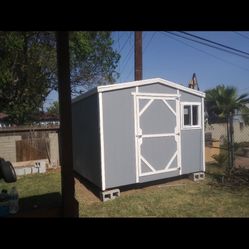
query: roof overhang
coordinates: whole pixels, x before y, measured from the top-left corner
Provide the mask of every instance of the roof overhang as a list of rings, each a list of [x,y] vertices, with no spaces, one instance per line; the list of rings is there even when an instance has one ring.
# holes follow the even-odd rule
[[[128,82],[112,84],[108,85],[98,86],[77,97],[72,100],[73,103],[76,102],[81,99],[85,98],[98,92],[104,92],[117,90],[146,85],[155,84],[160,84],[174,88],[203,98],[205,97],[205,93],[200,91],[195,90],[181,85],[161,78],[153,78],[151,79],[142,80],[136,81]]]

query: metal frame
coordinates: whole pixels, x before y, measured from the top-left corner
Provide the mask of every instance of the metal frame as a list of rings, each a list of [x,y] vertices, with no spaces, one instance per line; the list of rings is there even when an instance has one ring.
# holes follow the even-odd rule
[[[136,162],[136,182],[139,182],[139,177],[143,176],[152,175],[160,173],[165,173],[173,171],[179,170],[179,174],[181,174],[181,146],[180,141],[181,143],[180,134],[180,117],[179,113],[180,109],[179,107],[180,103],[179,100],[180,96],[179,91],[175,94],[164,94],[144,93],[140,93],[136,90],[137,91],[132,93],[134,102],[134,114],[135,136],[135,140]],[[149,134],[143,135],[140,126],[140,118],[147,108],[152,104],[154,100],[162,100],[168,109],[175,115],[176,119],[176,125],[174,133]],[[167,164],[163,170],[155,170],[153,166],[141,155],[141,150],[142,138],[163,137],[168,137],[170,136],[174,137],[176,142],[176,151]],[[149,99],[148,103],[144,106],[142,110],[139,111],[139,99]],[[151,172],[142,173],[141,164],[141,160],[150,168]],[[172,107],[168,104],[167,100],[176,100],[176,111],[174,111]],[[170,169],[169,168],[176,157],[177,157],[177,167]]]

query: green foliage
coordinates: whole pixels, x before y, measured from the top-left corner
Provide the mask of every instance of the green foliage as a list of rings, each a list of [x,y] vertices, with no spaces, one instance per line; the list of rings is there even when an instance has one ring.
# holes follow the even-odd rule
[[[9,118],[12,123],[21,124],[26,123],[32,120],[34,114],[38,113],[40,108],[42,105],[52,86],[55,82],[56,63],[55,56],[55,42],[50,42],[54,40],[54,34],[51,32],[0,32],[1,55],[0,60],[0,112],[3,112],[9,115]]]
[[[43,32],[0,32],[0,111],[9,115],[10,122],[18,124],[23,124],[32,121],[34,115],[38,113],[42,106],[47,96],[51,90],[57,90],[56,41],[54,32]],[[120,55],[112,49],[112,43],[111,32],[70,32],[70,53],[72,93],[78,94],[96,85],[110,83],[114,82],[117,75],[115,71]]]
[[[236,87],[230,86],[218,85],[217,87],[206,91],[206,109],[208,113],[209,118],[209,122],[216,121],[224,122],[230,113],[234,114],[236,110],[240,111],[245,109],[247,104],[249,103],[249,98],[247,93],[243,94],[239,96],[238,95]]]
[[[111,32],[71,32],[70,35],[71,76],[72,88],[72,92],[76,95],[94,86],[114,83],[118,75],[115,70],[118,62],[121,56],[115,51],[112,48],[113,41],[111,37]]]
[[[54,101],[52,105],[49,107],[48,106],[47,113],[51,115],[59,116],[59,102],[58,101]]]
[[[222,152],[219,154],[212,155],[212,158],[216,161],[216,165],[219,166],[223,167],[224,166],[227,164],[228,157],[228,153],[226,152]]]

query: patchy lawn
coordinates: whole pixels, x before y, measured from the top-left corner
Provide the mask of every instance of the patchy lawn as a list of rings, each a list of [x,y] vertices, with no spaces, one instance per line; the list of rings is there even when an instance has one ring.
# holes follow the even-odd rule
[[[12,186],[16,186],[19,196],[20,201],[19,202],[20,209],[24,211],[40,208],[44,208],[47,207],[51,208],[61,206],[61,189],[60,172],[50,172],[43,174],[36,174],[18,177],[17,182],[13,183],[6,183],[2,180],[0,180],[0,190],[5,189],[10,190]]]
[[[222,174],[223,170],[213,165],[209,165],[207,168],[206,180],[198,182],[193,182],[188,179],[184,179],[157,185],[121,192],[120,198],[103,203],[89,190],[89,186],[83,185],[76,179],[76,197],[79,202],[79,213],[80,217],[249,217],[249,186],[234,187],[221,184],[217,181]],[[53,172],[41,175],[37,175],[21,177],[17,182],[12,184],[0,183],[0,189],[5,188],[10,189],[11,185],[16,185],[21,198],[32,201],[29,206],[36,204],[44,206],[45,204],[56,205],[60,202],[60,198],[50,195],[54,193],[60,194],[60,172]],[[41,195],[45,197],[42,202],[38,197]],[[36,200],[33,196],[37,196]]]

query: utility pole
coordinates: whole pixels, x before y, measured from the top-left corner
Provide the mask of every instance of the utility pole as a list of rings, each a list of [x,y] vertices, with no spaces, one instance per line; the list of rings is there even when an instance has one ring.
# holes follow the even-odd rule
[[[142,80],[142,32],[140,31],[136,31],[135,34],[135,80]]]
[[[75,197],[73,166],[72,136],[71,99],[70,77],[69,54],[69,32],[59,31],[61,32],[56,32],[57,59],[58,76],[59,104],[60,119],[59,142],[60,150],[61,172],[62,198],[63,211],[62,215],[65,217],[78,217],[78,203]]]

